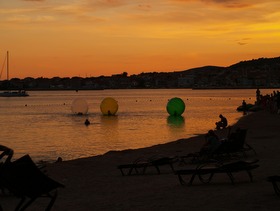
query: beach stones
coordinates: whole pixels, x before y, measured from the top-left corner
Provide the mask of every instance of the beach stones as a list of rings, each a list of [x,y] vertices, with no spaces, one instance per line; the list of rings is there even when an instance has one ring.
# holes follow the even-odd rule
[[[185,110],[185,104],[183,100],[180,98],[177,97],[170,99],[167,104],[166,108],[168,113],[170,114],[168,115],[174,116],[178,116],[182,115]]]
[[[100,109],[103,115],[115,115],[117,113],[118,109],[118,103],[114,98],[108,97],[103,99],[100,105]]]
[[[82,115],[87,114],[88,110],[88,104],[86,100],[81,98],[76,98],[78,99],[74,99],[72,103],[71,109],[74,114]]]

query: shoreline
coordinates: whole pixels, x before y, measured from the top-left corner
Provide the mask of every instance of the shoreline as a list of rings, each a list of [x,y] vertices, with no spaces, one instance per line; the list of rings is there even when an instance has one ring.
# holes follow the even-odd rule
[[[246,142],[252,146],[257,152],[257,157],[260,161],[260,167],[253,171],[253,183],[249,182],[248,176],[243,172],[235,174],[236,184],[232,185],[226,175],[215,175],[210,184],[203,184],[195,179],[193,186],[184,186],[180,185],[177,177],[168,168],[164,168],[162,174],[157,175],[152,167],[146,175],[132,176],[121,176],[121,172],[117,169],[117,165],[129,163],[140,157],[149,157],[160,154],[165,156],[184,155],[195,152],[199,150],[204,141],[204,135],[200,135],[185,139],[181,139],[164,144],[160,144],[150,147],[130,150],[114,151],[110,151],[102,155],[61,162],[62,163],[48,164],[46,168],[48,176],[67,186],[58,190],[58,197],[53,207],[52,211],[67,210],[77,210],[81,211],[96,210],[185,210],[189,209],[196,210],[279,210],[279,198],[275,195],[271,184],[266,181],[266,177],[280,173],[280,143],[279,145],[280,135],[279,127],[280,123],[280,116],[266,111],[259,111],[240,118],[232,127],[232,131],[239,127],[248,129]],[[19,199],[10,196],[4,197],[0,196],[1,198],[0,202],[4,211],[12,210]],[[43,198],[39,198],[32,205],[29,210],[44,210],[47,200]],[[219,138],[226,137],[228,133],[228,129],[217,131]],[[249,154],[248,158],[254,155]]]

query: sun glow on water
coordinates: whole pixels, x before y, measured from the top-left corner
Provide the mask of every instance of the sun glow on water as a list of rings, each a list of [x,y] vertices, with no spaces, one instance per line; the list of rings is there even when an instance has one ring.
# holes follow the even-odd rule
[[[254,103],[255,95],[254,90],[199,90],[177,89],[175,90],[113,90],[91,91],[81,91],[77,93],[73,91],[30,92],[30,97],[26,98],[9,99],[1,98],[0,111],[1,144],[6,145],[14,149],[16,158],[28,153],[35,159],[54,160],[61,156],[65,160],[102,154],[108,151],[138,148],[174,141],[178,139],[190,137],[196,134],[206,133],[209,129],[213,129],[220,113],[226,116],[231,125],[243,115],[235,110],[241,103],[244,98],[247,103]],[[175,96],[180,97],[188,105],[186,110],[181,116],[171,117],[166,111],[166,102]],[[118,115],[114,116],[104,116],[100,111],[100,103],[104,98],[114,96],[118,101],[119,106]],[[88,103],[88,115],[73,115],[71,111],[72,101],[79,97],[85,99]],[[91,123],[87,128],[84,124],[86,117]]]

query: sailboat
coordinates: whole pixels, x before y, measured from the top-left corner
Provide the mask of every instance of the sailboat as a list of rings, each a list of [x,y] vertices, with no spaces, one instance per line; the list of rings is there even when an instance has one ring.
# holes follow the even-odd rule
[[[0,92],[0,97],[25,97],[30,95],[24,90],[18,90],[12,91],[14,90],[10,90],[6,91]],[[9,81],[9,53],[7,50],[7,58],[6,56],[7,66],[6,64],[7,68],[7,81]]]

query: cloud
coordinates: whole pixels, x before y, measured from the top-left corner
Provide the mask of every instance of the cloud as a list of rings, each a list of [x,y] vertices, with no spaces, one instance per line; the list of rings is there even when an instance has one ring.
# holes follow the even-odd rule
[[[79,22],[79,27],[89,24],[96,23],[103,23],[98,27],[115,27],[128,34],[128,30],[136,28],[148,28],[153,31],[161,31],[170,33],[180,31],[207,31],[218,32],[222,31],[229,32],[242,29],[244,31],[245,26],[252,24],[274,22],[279,16],[278,7],[274,0],[271,0],[260,5],[260,0],[132,0],[88,0],[70,1],[62,0],[58,1],[36,0],[21,0],[21,2],[25,2],[23,7],[14,7],[0,8],[0,22],[10,21],[22,23],[28,23],[49,22],[55,25],[75,26],[73,25]],[[34,5],[30,8],[30,2]]]
[[[202,0],[204,3],[205,1],[208,2],[212,3],[210,2],[216,3],[225,7],[230,8],[244,8],[253,6],[256,3],[254,2],[250,2],[242,0]]]
[[[138,9],[142,10],[146,10],[144,11],[149,10],[152,8],[151,5],[145,4],[139,4],[138,7]]]
[[[12,16],[6,19],[7,22],[12,23],[22,24],[27,23],[44,23],[51,22],[55,21],[55,18],[51,16],[46,16],[42,15],[40,16],[32,17],[25,15],[15,15],[13,16]]]
[[[251,38],[242,38],[244,39],[236,40],[236,42],[237,44],[243,46],[243,45],[247,45],[249,40],[251,40]]]
[[[238,42],[239,45],[246,45],[248,43],[242,42]]]
[[[46,0],[21,0],[23,1],[27,1],[38,2],[42,2]]]
[[[96,8],[104,8],[119,7],[125,5],[126,5],[126,1],[124,0],[98,0],[96,1],[88,1],[90,6],[92,6]]]
[[[177,2],[187,3],[190,2],[200,2],[211,5],[210,4],[218,6],[220,6],[228,8],[243,8],[250,7],[257,4],[261,2],[260,0],[172,0],[170,1]]]

